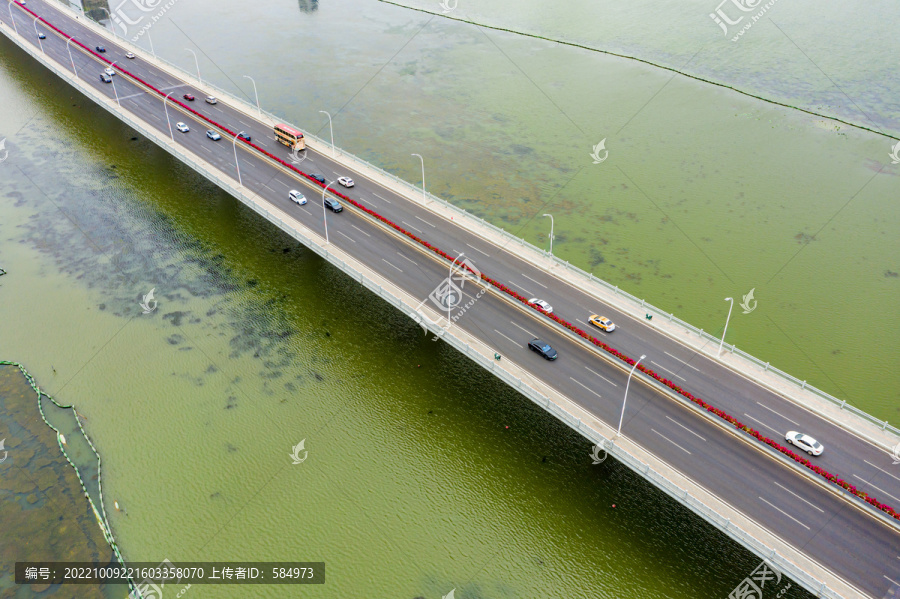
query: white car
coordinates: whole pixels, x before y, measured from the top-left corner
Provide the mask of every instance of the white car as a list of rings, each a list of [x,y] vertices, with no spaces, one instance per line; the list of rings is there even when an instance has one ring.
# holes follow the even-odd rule
[[[337,180],[339,184],[347,188],[350,188],[355,186],[354,182],[351,178],[347,177],[339,177]]]
[[[206,134],[208,138],[209,138],[214,141],[217,141],[221,139],[221,135],[218,133],[212,130],[208,130]]]
[[[546,301],[536,298],[528,299],[528,303],[534,305],[538,307],[547,313],[553,313],[553,308]]]
[[[183,122],[177,122],[176,127],[180,132],[185,133],[190,131],[189,127]]]
[[[806,452],[810,455],[816,456],[821,455],[824,450],[824,446],[812,437],[795,431],[790,431],[786,434],[785,438],[788,444],[791,444]]]
[[[104,73],[109,76],[113,76],[117,74],[116,73],[112,68],[106,68],[105,70],[104,68]]]
[[[131,52],[128,52],[124,55],[129,59],[133,59],[135,58],[135,54]]]
[[[301,192],[297,190],[291,190],[289,193],[289,199],[299,205],[303,205],[307,204],[307,200]]]
[[[207,96],[205,100],[206,102],[207,103],[213,105],[217,104],[217,99],[213,96]]]

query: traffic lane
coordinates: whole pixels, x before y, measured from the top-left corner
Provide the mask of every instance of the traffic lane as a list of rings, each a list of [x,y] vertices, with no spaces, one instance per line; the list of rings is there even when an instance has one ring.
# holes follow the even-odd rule
[[[733,437],[730,433],[705,421],[702,417],[658,396],[655,392],[634,381],[629,390],[624,431],[628,436],[739,510],[754,518],[789,544],[819,560],[821,555],[829,555],[829,563],[842,564],[838,569],[843,576],[874,593],[882,591],[880,585],[859,582],[881,580],[892,564],[885,556],[887,550],[898,542],[894,532],[860,511],[850,507],[838,497],[822,491],[817,485]],[[505,359],[511,359],[533,371],[541,383],[552,385],[614,427],[620,410],[619,398],[610,396],[608,403],[565,381],[580,373],[582,364],[565,358],[569,353],[563,341],[552,342],[561,352],[559,361],[547,362],[524,348],[525,338],[508,328],[496,327],[507,336]],[[462,326],[478,337],[492,337],[484,334],[504,318],[504,311],[484,310],[491,302],[479,302],[471,316],[476,326],[471,328],[468,319]],[[797,497],[815,497],[816,507],[806,514],[806,504]],[[848,523],[845,527],[830,528],[834,515]],[[879,550],[879,558],[868,559],[867,552],[874,548]],[[854,552],[833,551],[835,547],[856,548]]]
[[[41,4],[43,8],[54,15],[41,15],[49,21],[62,18],[66,24],[65,30],[93,49],[98,45],[104,46],[108,51],[101,55],[111,62],[115,61],[129,71],[160,89],[179,89],[180,93],[172,96],[208,117],[238,131],[242,129],[231,125],[238,122],[254,138],[260,140],[258,144],[270,151],[276,149],[277,141],[267,139],[265,134],[269,130],[261,123],[247,123],[249,119],[246,115],[223,104],[210,105],[205,103],[204,98],[215,93],[196,88],[185,81],[171,76],[166,72],[158,69],[152,64],[141,59],[141,53],[135,53],[136,58],[128,59],[125,55],[128,50],[118,44],[117,40],[110,42],[80,23],[71,23],[68,18],[63,16],[60,9],[51,5]],[[197,99],[192,102],[183,99],[184,94],[193,94]]]
[[[830,493],[823,493],[810,481],[799,479],[789,470],[762,456],[736,464],[732,451],[728,451],[728,444],[736,442],[727,431],[704,429],[698,415],[673,413],[671,417],[679,422],[662,422],[648,409],[637,415],[630,426],[650,427],[654,434],[646,447],[683,472],[733,506],[762,524],[783,540],[820,563],[831,565],[844,578],[878,597],[883,596],[885,589],[883,576],[896,569],[890,551],[898,545],[897,535]],[[682,425],[686,426],[693,434],[678,435]],[[701,463],[691,468],[689,462],[695,460]],[[704,436],[705,440],[698,439],[694,434]]]
[[[850,467],[849,462],[844,460],[852,460],[852,457],[844,455],[846,456],[832,457],[829,461],[828,465],[822,467],[828,467],[833,469],[842,468],[846,468]],[[878,470],[874,472],[872,468],[865,470],[861,476],[856,474],[854,471],[853,474],[859,480],[857,481],[863,489],[866,485],[866,481],[870,478],[879,474]],[[684,381],[683,377],[679,377],[676,372],[651,359],[650,364],[658,367],[659,368],[676,376],[676,378],[682,378]],[[422,218],[417,215],[413,217],[417,219],[421,226],[425,227],[429,226],[433,228],[436,228],[434,224]],[[885,483],[882,485],[890,487],[900,481],[900,479],[895,479],[894,477],[890,477],[885,479]],[[531,281],[535,284],[546,288],[546,286],[534,278],[528,276],[523,273],[520,273],[521,276]],[[248,124],[239,118],[243,114],[236,111],[230,111],[233,112],[233,118],[235,118],[244,125]],[[732,395],[732,393],[728,393],[729,389],[725,388],[717,390],[724,395]],[[178,84],[182,83],[181,81],[176,79],[168,78],[169,80],[168,82],[172,84]],[[832,426],[832,432],[838,435],[843,431]],[[158,77],[164,77],[164,74],[154,69],[147,69],[154,71]],[[148,113],[151,118],[155,118],[159,119],[158,115],[153,114],[150,110]],[[410,225],[409,223],[404,223],[411,228],[418,231],[421,231],[421,229],[417,229],[414,225]],[[206,93],[199,90],[195,90],[197,94],[201,94]],[[222,114],[222,110],[217,108],[213,108],[213,110],[216,110]],[[327,167],[319,167],[319,170],[327,170]],[[263,138],[259,139],[260,143],[267,141]],[[536,273],[536,277],[546,273],[538,272],[540,273]],[[314,160],[310,161],[310,164],[314,164],[318,161]],[[679,360],[675,355],[671,357],[675,359],[684,362],[683,360]],[[881,489],[881,493],[887,493],[887,490]],[[338,173],[332,170],[331,172],[336,176]],[[531,291],[529,294],[540,295]],[[449,239],[445,243],[452,243]],[[104,85],[112,87],[109,83]],[[510,280],[511,283],[515,284],[515,281]],[[623,348],[623,351],[627,351],[629,349]],[[111,96],[115,94],[107,92]],[[893,498],[892,494],[887,496]],[[619,335],[618,338],[622,338],[622,335]],[[579,308],[584,308],[584,306],[579,306]],[[757,421],[761,421],[761,419],[757,418]],[[101,40],[97,43],[103,43]],[[209,148],[203,147],[204,150]],[[62,59],[62,56],[57,57]],[[580,319],[576,319],[575,318],[576,322]],[[98,74],[98,81],[99,79],[99,72]],[[624,347],[621,345],[620,343],[620,347]],[[856,461],[858,465],[858,460],[856,460]],[[894,492],[898,492],[896,489]],[[100,66],[100,63],[97,64]],[[168,125],[165,127],[168,128]]]

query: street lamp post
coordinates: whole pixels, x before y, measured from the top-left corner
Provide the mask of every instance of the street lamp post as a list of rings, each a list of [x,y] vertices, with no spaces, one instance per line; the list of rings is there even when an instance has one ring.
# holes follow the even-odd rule
[[[425,176],[424,161],[423,157],[419,154],[414,153],[410,155],[419,157],[421,162],[422,168],[422,180],[423,198],[423,202],[427,202],[425,187]]]
[[[8,7],[10,15],[10,20],[12,21],[14,28],[16,34],[18,34],[17,28],[11,7],[12,1],[13,0],[8,0]]]
[[[239,135],[243,134],[243,131],[234,135],[233,145],[235,160],[236,168],[239,181],[239,186],[242,187],[242,183],[239,165],[236,150],[236,141]]]
[[[543,214],[544,217],[549,217],[551,220],[550,244],[550,253],[552,256],[552,247],[554,235],[553,236],[554,226],[554,220],[552,215],[550,214]]]
[[[43,49],[42,42],[39,32],[38,32],[36,24],[39,17],[35,17],[33,23],[36,36],[38,37],[39,45],[41,49],[42,53],[45,53]]]
[[[174,136],[172,128],[167,109],[167,105],[169,97],[173,92],[169,92],[171,93],[167,94],[164,100],[164,107],[167,121],[169,129],[173,144],[175,143]]]
[[[113,74],[110,78],[118,106],[121,108],[121,106],[117,92],[115,84],[115,77]],[[111,70],[114,65],[115,65],[117,61],[113,61],[109,67]]]
[[[727,297],[724,301],[730,301],[730,305],[728,315],[726,319],[725,329],[723,331],[722,339],[721,339],[719,348],[717,354],[717,358],[721,354],[722,348],[727,330],[728,323],[730,319],[730,315],[733,307],[733,298]]]
[[[328,112],[320,110],[319,112],[327,115],[329,120],[329,124],[331,137],[332,152],[332,156],[335,157],[335,149],[333,132],[332,121],[332,117]]]
[[[328,188],[337,181],[333,181],[327,185],[323,189],[323,193],[322,197],[323,199],[322,203],[323,211],[323,220],[325,228],[326,244],[330,243],[328,239],[327,220],[327,211],[325,207],[325,194]]]
[[[257,88],[254,80],[251,76],[243,75],[243,77],[250,79],[253,85],[254,89],[254,93],[256,98],[256,102],[258,110],[258,114],[261,119],[261,110],[258,95]]]
[[[202,86],[202,79],[200,73],[199,64],[196,53],[192,50],[186,48],[184,49],[191,53],[194,57],[198,76],[198,80]]]
[[[70,60],[72,65],[74,76],[77,77],[77,71],[75,67],[74,62],[69,44],[73,38],[70,36],[67,41],[67,45],[66,45],[69,56],[70,56]]]
[[[114,38],[117,38],[117,35],[115,31],[115,25],[110,13],[109,10],[102,6],[99,6],[95,8],[97,8],[106,12],[110,24],[110,28],[113,32]]]
[[[619,422],[617,430],[616,437],[618,437],[620,433],[627,399],[628,388],[629,388],[631,377],[638,364],[647,356],[642,354],[641,356],[632,368],[630,372],[627,380],[625,394],[623,398],[623,404]]]

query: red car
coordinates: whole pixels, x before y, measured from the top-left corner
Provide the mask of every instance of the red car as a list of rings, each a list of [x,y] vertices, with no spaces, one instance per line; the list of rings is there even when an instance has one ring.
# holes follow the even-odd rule
[[[184,93],[183,98],[188,101],[194,101],[196,97],[191,94],[185,94]]]

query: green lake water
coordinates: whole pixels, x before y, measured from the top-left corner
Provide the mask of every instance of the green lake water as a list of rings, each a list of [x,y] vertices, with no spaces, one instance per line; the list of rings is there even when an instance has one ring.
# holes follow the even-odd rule
[[[23,362],[44,390],[88,416],[85,427],[104,459],[103,495],[128,509],[108,516],[128,561],[326,561],[325,586],[193,586],[196,597],[442,597],[455,587],[457,598],[550,597],[725,597],[758,561],[616,463],[590,466],[589,444],[443,345],[424,340],[418,327],[250,212],[80,96],[0,38],[0,131],[10,155],[0,166],[0,260],[0,357]],[[249,92],[244,74],[255,76],[264,106],[306,129],[327,136],[324,109],[333,112],[337,144],[418,183],[417,151],[425,157],[429,190],[538,244],[547,244],[546,211],[556,216],[554,253],[707,330],[722,332],[728,297],[756,290],[758,310],[731,316],[728,341],[883,418],[900,421],[895,330],[898,324],[898,167],[888,160],[889,140],[617,58],[450,22],[382,3],[307,4],[273,3],[257,8],[250,22],[246,3],[218,3],[213,28],[207,2],[180,2],[151,30],[158,53],[187,67],[192,59],[181,47],[200,48],[204,78]],[[604,137],[610,159],[594,166],[588,153]],[[308,460],[292,466],[289,450],[304,439]],[[158,307],[144,315],[138,302],[153,288]],[[59,462],[58,449],[48,444],[42,457]],[[266,23],[281,23],[277,47]],[[23,410],[14,419],[32,423],[40,417]],[[0,438],[22,425],[0,422]]]

